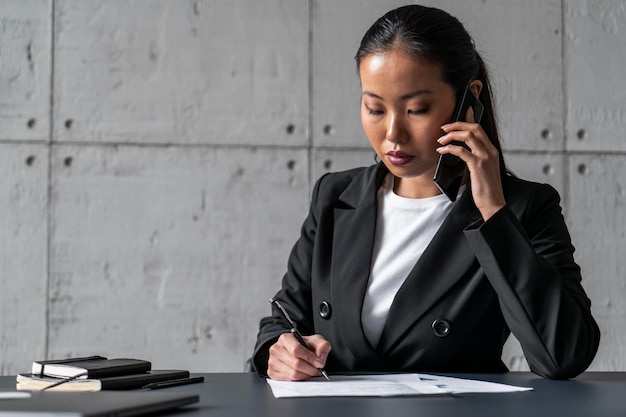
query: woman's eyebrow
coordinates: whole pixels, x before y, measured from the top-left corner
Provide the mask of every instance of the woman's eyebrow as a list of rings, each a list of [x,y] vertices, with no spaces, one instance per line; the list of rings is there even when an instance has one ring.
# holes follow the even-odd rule
[[[421,90],[416,90],[402,95],[400,100],[406,100],[419,96],[424,95],[431,94],[434,92],[433,91],[426,89],[419,89]],[[385,101],[382,97],[372,92],[368,91],[363,91],[362,94],[364,96],[368,96]]]
[[[420,89],[422,90],[418,90],[411,92],[410,92],[401,96],[401,99],[404,100],[410,99],[418,96],[431,94],[434,92],[433,91],[426,89]]]

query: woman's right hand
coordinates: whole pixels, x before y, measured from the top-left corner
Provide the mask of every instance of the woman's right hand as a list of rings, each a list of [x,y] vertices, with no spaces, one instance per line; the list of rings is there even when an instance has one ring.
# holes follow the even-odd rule
[[[304,339],[312,351],[309,350],[300,344],[293,334],[289,333],[284,333],[279,338],[269,349],[269,356],[267,374],[270,378],[275,380],[292,381],[305,380],[316,376],[320,376],[319,368],[323,368],[331,348],[330,343],[320,335],[304,336]]]

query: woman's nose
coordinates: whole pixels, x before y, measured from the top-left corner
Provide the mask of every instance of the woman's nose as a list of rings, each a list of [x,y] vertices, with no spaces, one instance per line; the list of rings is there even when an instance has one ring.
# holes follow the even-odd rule
[[[386,140],[395,143],[402,143],[406,142],[407,138],[407,132],[405,124],[403,118],[395,114],[391,114],[388,119],[386,135]]]

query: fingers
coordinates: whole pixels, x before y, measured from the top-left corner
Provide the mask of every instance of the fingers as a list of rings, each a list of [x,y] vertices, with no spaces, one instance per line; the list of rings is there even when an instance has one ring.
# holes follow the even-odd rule
[[[324,367],[328,356],[331,350],[331,346],[329,342],[320,335],[305,336],[304,338],[307,344],[315,353],[316,357],[322,362],[316,362],[313,364],[320,368]]]
[[[281,335],[276,343],[270,347],[269,352],[268,369],[267,373],[270,378],[278,380],[287,380],[291,381],[304,380],[320,375],[319,368],[323,368],[331,348],[330,343],[321,336],[317,335],[305,337],[307,343],[313,351],[311,351],[302,346],[291,333],[286,333]]]
[[[470,176],[472,192],[472,197],[484,220],[487,220],[506,204],[502,189],[500,170],[500,160],[498,151],[488,138],[479,124],[468,122],[456,122],[442,126],[445,135],[437,140],[442,145],[436,149],[439,154],[452,154],[462,159],[467,165]],[[473,114],[468,114],[468,119],[473,120]]]
[[[497,150],[489,140],[482,129],[478,124],[467,122],[457,122],[442,126],[445,135],[437,140],[442,146],[437,148],[437,152],[443,154],[447,153],[455,155],[464,160],[471,167],[477,168],[481,165],[494,160],[499,161]]]

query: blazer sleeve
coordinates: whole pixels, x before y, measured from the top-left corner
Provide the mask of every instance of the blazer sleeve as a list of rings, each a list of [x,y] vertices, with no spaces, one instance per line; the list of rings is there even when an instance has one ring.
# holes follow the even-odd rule
[[[519,341],[532,371],[544,377],[556,379],[568,379],[582,373],[591,363],[597,351],[600,338],[600,331],[590,312],[591,303],[582,287],[580,269],[573,259],[574,248],[561,211],[559,194],[549,185],[540,185],[524,203],[518,201],[506,206],[485,222],[480,221],[467,228],[464,233],[488,279],[497,293],[504,318],[512,333]]]
[[[319,192],[324,176],[318,180],[313,189],[311,206],[308,215],[301,228],[300,236],[292,249],[288,260],[287,271],[283,278],[281,289],[275,296],[287,310],[290,316],[298,326],[298,330],[305,335],[314,333],[313,318],[311,300],[311,274],[314,245],[318,221],[316,210]],[[254,370],[261,375],[267,376],[267,364],[269,357],[269,347],[275,343],[281,334],[289,331],[276,311],[272,311],[272,315],[262,318],[252,359],[252,365]]]

